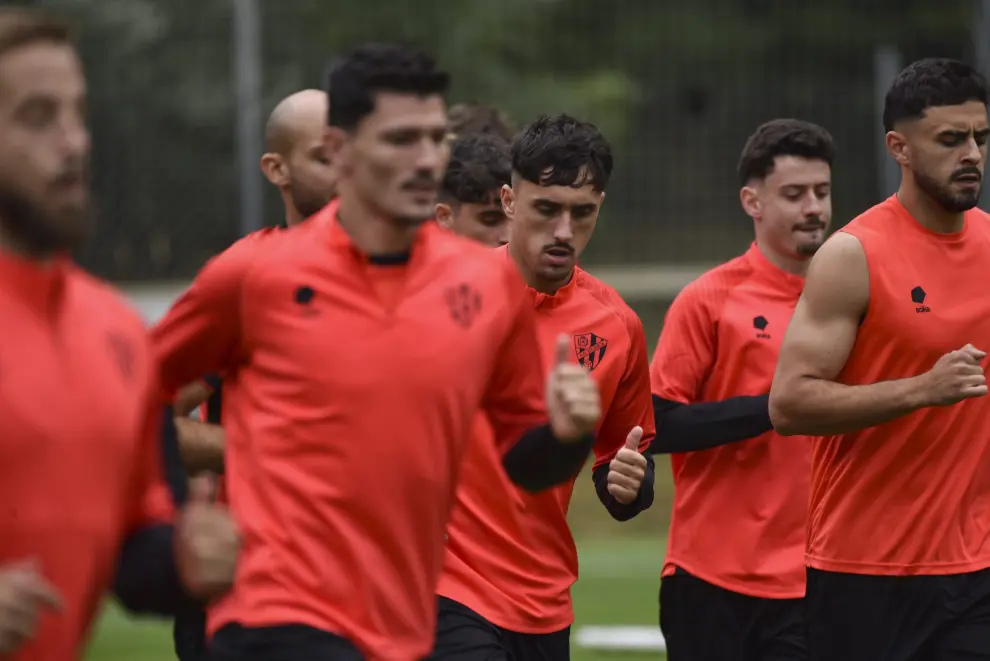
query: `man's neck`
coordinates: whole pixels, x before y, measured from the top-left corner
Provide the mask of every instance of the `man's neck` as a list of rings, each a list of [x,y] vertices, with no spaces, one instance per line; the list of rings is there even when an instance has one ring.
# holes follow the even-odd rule
[[[946,210],[910,180],[910,175],[905,174],[897,194],[898,200],[915,220],[924,227],[936,233],[951,234],[959,232],[963,229],[965,212],[951,212]]]
[[[760,239],[760,237],[756,237],[756,244],[762,255],[770,262],[787,273],[800,276],[805,278],[810,263],[810,259],[793,257],[782,254],[769,247],[769,243]]]
[[[0,255],[7,255],[17,259],[34,261],[41,265],[49,263],[53,260],[53,254],[37,254],[28,249],[24,242],[19,240],[12,234],[4,228],[4,224],[0,220]]]
[[[287,227],[292,227],[299,224],[305,219],[302,215],[290,201],[285,204],[285,223]]]
[[[572,270],[563,280],[557,281],[548,281],[539,277],[527,267],[515,244],[511,240],[508,245],[509,254],[519,270],[524,280],[528,286],[536,291],[550,296],[554,295],[563,287],[568,284],[573,277],[574,271]]]
[[[368,205],[356,194],[342,193],[339,197],[337,212],[337,220],[356,246],[367,255],[388,255],[404,253],[409,251],[419,229],[418,225],[403,226],[396,223],[376,209]]]

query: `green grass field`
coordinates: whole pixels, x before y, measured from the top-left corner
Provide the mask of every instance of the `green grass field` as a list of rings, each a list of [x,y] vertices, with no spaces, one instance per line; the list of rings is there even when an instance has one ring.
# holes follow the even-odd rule
[[[655,625],[657,620],[657,592],[663,543],[657,538],[635,537],[614,539],[586,539],[580,544],[581,564],[581,577],[574,589],[577,626],[584,624],[628,624]],[[128,619],[115,607],[108,607],[93,640],[87,661],[168,661],[173,659],[169,624]],[[573,661],[644,659],[658,659],[655,653],[598,652],[581,649],[574,645],[572,652]]]

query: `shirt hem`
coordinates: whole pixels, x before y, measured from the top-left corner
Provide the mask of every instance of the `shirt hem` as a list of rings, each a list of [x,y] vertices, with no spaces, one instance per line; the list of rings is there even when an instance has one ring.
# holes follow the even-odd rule
[[[543,635],[556,633],[564,630],[574,624],[573,607],[569,607],[567,615],[553,618],[538,618],[543,624],[524,623],[510,618],[504,618],[497,614],[493,615],[491,610],[479,605],[472,599],[465,599],[463,594],[456,594],[455,591],[438,590],[437,595],[455,602],[473,611],[490,623],[498,627],[514,633],[534,635]]]
[[[715,574],[700,570],[695,566],[672,558],[664,561],[663,572],[669,567],[679,568],[695,577],[725,590],[747,596],[764,599],[785,600],[804,598],[806,593],[804,580],[799,588],[777,590],[761,589],[749,583],[727,580]]]
[[[907,564],[885,563],[829,559],[806,553],[806,566],[819,571],[856,574],[890,576],[911,576],[963,574],[990,568],[990,557],[962,562],[940,563],[911,563]]]

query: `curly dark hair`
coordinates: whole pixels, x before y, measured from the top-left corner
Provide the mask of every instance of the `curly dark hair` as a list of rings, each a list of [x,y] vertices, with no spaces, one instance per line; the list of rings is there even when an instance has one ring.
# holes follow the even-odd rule
[[[813,160],[821,160],[832,166],[836,156],[836,148],[833,138],[826,129],[813,123],[796,119],[774,119],[759,126],[746,142],[737,165],[737,172],[740,184],[744,186],[754,180],[763,180],[773,172],[776,159],[783,156],[793,156]]]
[[[411,47],[389,44],[366,44],[356,49],[332,65],[327,76],[327,90],[329,98],[329,124],[347,130],[353,130],[362,119],[373,112],[375,105],[375,95],[380,92],[390,92],[424,97],[444,94],[449,86],[449,74],[438,69],[435,60],[424,52]]]
[[[465,135],[456,139],[451,146],[451,157],[441,187],[440,200],[449,204],[469,203],[484,204],[491,200],[493,195],[497,195],[503,185],[511,182],[511,163],[507,143],[495,135],[480,133]]]
[[[516,130],[511,121],[505,113],[495,107],[476,103],[463,103],[452,106],[448,111],[449,127],[451,132],[457,137],[472,133],[481,133],[494,135],[508,142],[512,140]]]
[[[566,186],[579,187],[590,184],[598,191],[604,191],[609,182],[613,166],[613,156],[610,144],[595,125],[563,114],[552,117],[542,116],[522,130],[514,139],[511,146],[512,171],[523,179],[542,186]]]
[[[914,62],[899,73],[886,93],[883,114],[884,130],[891,131],[901,121],[923,118],[926,109],[933,107],[959,105],[971,101],[977,101],[986,105],[988,98],[987,80],[973,67],[957,60],[945,58],[929,58]]]

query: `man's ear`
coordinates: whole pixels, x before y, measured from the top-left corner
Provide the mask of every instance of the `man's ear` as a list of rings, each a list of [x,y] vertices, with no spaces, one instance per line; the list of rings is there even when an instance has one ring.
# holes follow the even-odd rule
[[[500,191],[500,197],[504,213],[510,219],[514,217],[516,199],[512,187],[508,184],[504,184]]]
[[[289,175],[286,165],[281,155],[269,152],[262,155],[260,159],[260,169],[267,179],[276,187],[281,188],[288,185]]]
[[[762,205],[758,192],[754,187],[748,186],[743,186],[740,191],[740,201],[744,212],[756,221],[760,220],[762,215]]]
[[[435,218],[438,224],[449,229],[452,224],[454,216],[452,207],[450,205],[443,203],[437,203],[435,210]]]

